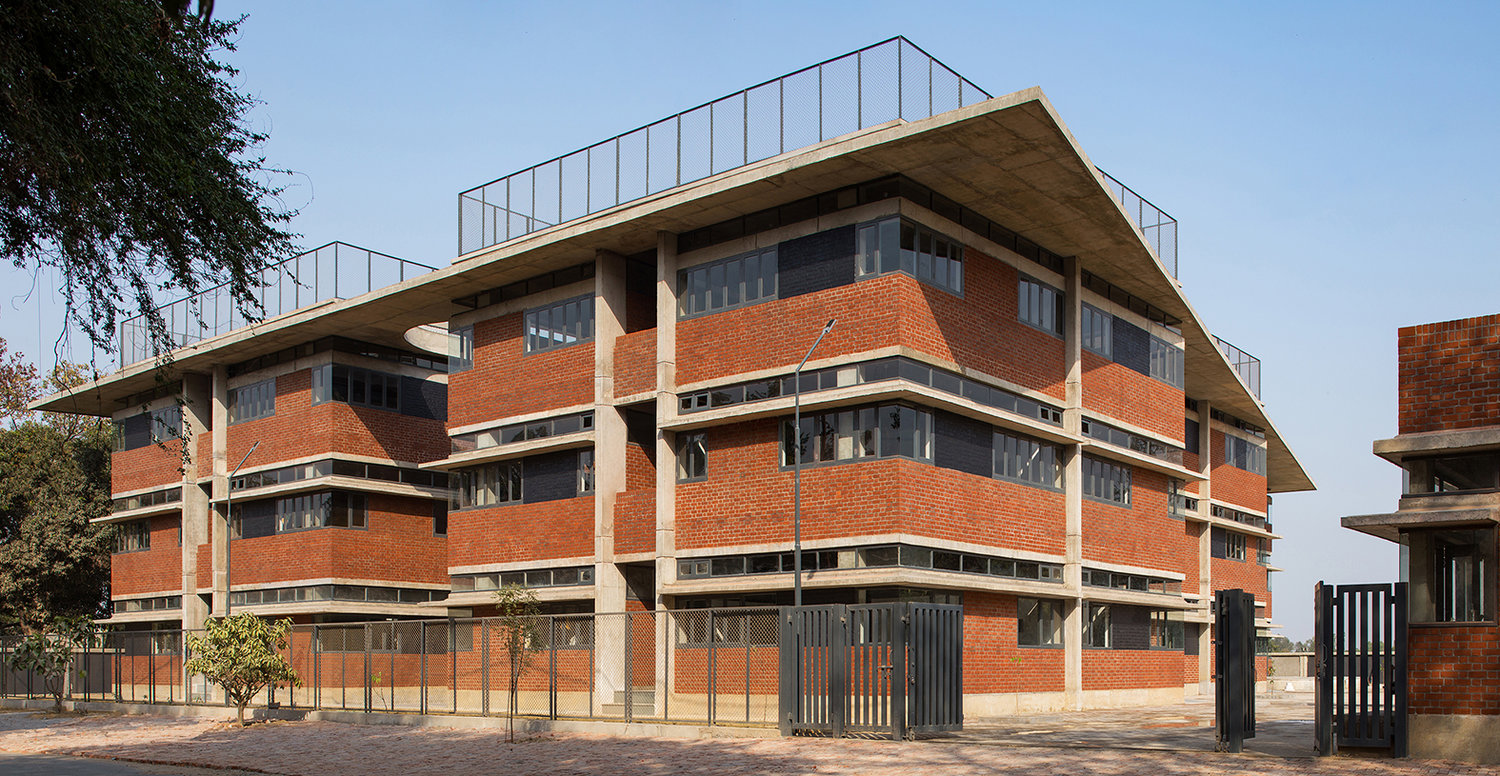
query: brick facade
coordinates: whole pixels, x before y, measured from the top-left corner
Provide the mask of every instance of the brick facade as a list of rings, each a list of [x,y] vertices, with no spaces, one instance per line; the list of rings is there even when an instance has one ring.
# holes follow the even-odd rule
[[[1398,332],[1398,426],[1400,434],[1409,434],[1500,425],[1500,314],[1400,328]]]

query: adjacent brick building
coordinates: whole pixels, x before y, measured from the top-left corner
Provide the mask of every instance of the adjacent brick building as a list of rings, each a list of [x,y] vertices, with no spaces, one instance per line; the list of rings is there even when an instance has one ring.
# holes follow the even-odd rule
[[[44,403],[47,409],[114,415],[123,430],[114,476],[123,541],[114,563],[115,623],[188,628],[227,608],[315,621],[485,615],[497,585],[533,586],[553,612],[791,604],[795,471],[800,469],[805,601],[816,604],[919,600],[961,603],[966,613],[964,685],[970,714],[1171,700],[1210,682],[1212,591],[1235,586],[1255,593],[1262,629],[1271,626],[1269,494],[1313,487],[1257,399],[1259,363],[1210,334],[1175,280],[1175,222],[1091,165],[1040,90],[1032,89],[909,120],[897,119],[741,164],[710,163],[705,174],[595,208],[595,186],[581,216],[534,170],[527,216],[509,179],[503,194],[463,195],[462,254],[450,266],[356,296],[293,309],[258,325],[183,344],[165,389],[148,361]],[[796,381],[792,374],[828,320],[835,321]],[[538,194],[556,197],[556,216],[538,217]],[[798,391],[803,424],[791,423]]]
[[[1395,513],[1346,517],[1343,526],[1401,544],[1401,580],[1408,582],[1408,666],[1409,750],[1413,755],[1500,762],[1500,625],[1496,618],[1497,523],[1500,519],[1500,314],[1401,328],[1398,333],[1399,434],[1373,443],[1375,453],[1403,469],[1403,494]]]

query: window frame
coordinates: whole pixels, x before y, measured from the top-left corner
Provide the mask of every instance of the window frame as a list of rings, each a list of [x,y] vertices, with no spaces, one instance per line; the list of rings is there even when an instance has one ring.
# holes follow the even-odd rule
[[[773,245],[690,266],[679,270],[677,274],[678,320],[685,320],[719,313],[779,299],[780,287],[779,245]],[[749,293],[753,283],[757,294],[752,297]],[[753,279],[750,270],[753,263],[755,272]],[[720,278],[723,286],[719,287]]]
[[[1113,649],[1113,631],[1112,605],[1108,603],[1090,601],[1086,603],[1083,621],[1083,649]]]
[[[1058,601],[1053,599],[1019,596],[1015,599],[1017,603],[1017,647],[1025,648],[1061,649],[1065,647],[1066,635],[1063,625],[1065,616]],[[1031,614],[1027,603],[1034,604],[1037,617],[1035,627],[1030,629],[1037,634],[1037,642],[1023,640],[1029,629],[1024,624]]]
[[[150,551],[151,547],[151,531],[149,518],[143,518],[118,524],[111,546],[111,555]]]
[[[452,330],[452,336],[449,342],[450,346],[450,352],[447,362],[447,374],[454,374],[468,371],[474,369],[474,324]]]
[[[1065,338],[1066,293],[1040,280],[1021,273],[1018,279],[1017,305],[1019,322],[1039,331],[1045,332],[1059,338]],[[1047,323],[1048,298],[1051,298],[1051,318],[1055,326],[1050,328]]]
[[[676,470],[678,482],[699,482],[707,479],[707,462],[706,433],[702,432],[680,433],[677,442],[677,460]]]
[[[994,479],[1056,492],[1064,490],[1064,477],[1063,452],[1061,446],[1023,435],[1011,433],[1006,429],[995,428],[992,437],[992,467]],[[1013,474],[1005,471],[1012,449],[1019,463],[1024,444],[1029,450],[1028,462],[1014,466],[1017,473]],[[1046,476],[1049,464],[1042,452],[1050,452],[1051,483],[1025,474],[1026,470],[1035,468],[1042,477]]]
[[[1080,340],[1083,350],[1113,361],[1113,326],[1114,318],[1112,314],[1085,302],[1082,306]]]
[[[964,296],[966,246],[961,242],[914,220],[896,215],[858,224],[856,228],[856,246],[855,250],[856,280],[900,273],[961,298]],[[923,252],[924,239],[930,250]],[[948,255],[938,255],[944,247]],[[906,247],[909,235],[911,248]]]
[[[1090,500],[1127,509],[1133,508],[1133,479],[1131,467],[1085,454],[1083,460],[1083,496]],[[1100,486],[1101,481],[1109,492],[1105,492]]]
[[[556,351],[565,348],[592,342],[595,336],[596,324],[595,298],[592,292],[527,309],[523,314],[522,327],[523,353],[527,355]],[[562,315],[562,329],[552,325],[553,315]],[[570,304],[574,305],[577,316],[576,320],[568,318]],[[562,331],[562,340],[557,339],[558,331]],[[573,332],[573,323],[577,323],[577,333]]]
[[[276,378],[272,377],[233,388],[228,391],[228,408],[229,424],[233,425],[274,416],[276,401]],[[243,409],[247,401],[246,395],[250,395],[249,401],[256,414],[246,415]],[[263,395],[254,395],[253,392],[259,392]]]

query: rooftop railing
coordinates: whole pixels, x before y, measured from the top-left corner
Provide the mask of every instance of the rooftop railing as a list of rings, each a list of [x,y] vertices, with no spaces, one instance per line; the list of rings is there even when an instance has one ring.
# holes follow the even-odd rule
[[[990,95],[906,39],[899,36],[762,83],[463,192],[459,197],[459,255],[491,246],[720,173],[893,120],[917,120],[989,99]]]
[[[1138,226],[1169,272],[1175,279],[1178,275],[1177,221],[1163,211],[1103,170],[1096,168],[1104,177],[1111,192]]]
[[[258,273],[253,292],[261,307],[260,321],[330,300],[350,298],[432,271],[436,268],[335,241],[270,266]],[[151,336],[144,314],[135,316],[120,323],[118,338],[121,368],[158,356],[164,343],[170,352],[243,327],[255,321],[246,318],[230,292],[228,282],[157,308],[166,327],[167,343]]]
[[[1241,350],[1222,338],[1215,336],[1216,344],[1232,365],[1247,388],[1259,399],[1261,394],[1261,360]]]

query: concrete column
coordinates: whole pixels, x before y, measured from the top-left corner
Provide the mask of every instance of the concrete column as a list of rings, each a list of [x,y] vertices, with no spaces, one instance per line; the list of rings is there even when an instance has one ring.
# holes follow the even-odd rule
[[[595,607],[597,612],[623,612],[626,607],[626,584],[623,572],[615,563],[614,528],[617,497],[627,484],[625,469],[627,430],[624,418],[614,403],[615,369],[615,352],[617,340],[624,332],[626,296],[625,258],[611,252],[601,251],[596,256],[595,292],[595,408]]]
[[[212,450],[212,545],[213,588],[212,613],[217,617],[225,614],[230,584],[229,517],[224,502],[229,492],[227,450],[228,408],[228,378],[226,365],[219,365],[214,368],[212,379],[211,428]]]
[[[676,418],[677,410],[675,363],[677,348],[677,238],[675,234],[660,231],[658,235],[657,263],[656,356],[656,560],[657,610],[667,608],[670,602],[660,593],[662,586],[675,582],[677,569],[675,549],[675,508],[677,461],[675,434],[661,430],[662,425]]]
[[[1198,400],[1199,414],[1199,473],[1205,478],[1199,485],[1200,510],[1207,514],[1211,509],[1209,501],[1212,496],[1211,466],[1212,454],[1212,405],[1206,400]],[[1212,596],[1211,530],[1208,523],[1199,523],[1199,592],[1203,602],[1201,609],[1204,613],[1209,613]],[[1199,630],[1199,694],[1213,693],[1211,678],[1213,671],[1212,650],[1212,623],[1208,623]]]
[[[1082,537],[1083,454],[1081,445],[1070,445],[1065,452],[1065,548],[1064,583],[1074,598],[1065,608],[1064,635],[1065,659],[1065,697],[1068,708],[1082,708],[1082,650],[1084,607],[1081,581],[1083,560]],[[1074,434],[1081,433],[1083,397],[1081,332],[1082,312],[1081,292],[1083,288],[1077,258],[1065,259],[1065,300],[1064,331],[1066,368],[1065,401],[1063,416],[1064,430]]]
[[[208,495],[197,483],[199,441],[212,433],[213,381],[209,375],[191,374],[183,376],[183,441],[186,450],[182,488],[181,529],[182,622],[183,629],[202,629],[209,613],[209,608],[197,595],[198,585],[197,565],[199,546],[211,541],[211,507]]]

